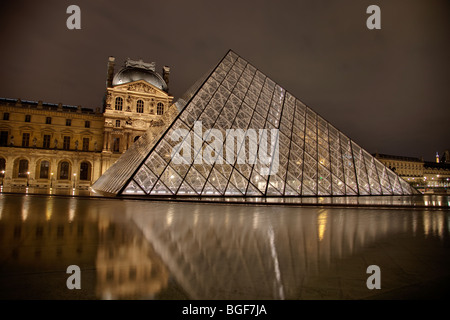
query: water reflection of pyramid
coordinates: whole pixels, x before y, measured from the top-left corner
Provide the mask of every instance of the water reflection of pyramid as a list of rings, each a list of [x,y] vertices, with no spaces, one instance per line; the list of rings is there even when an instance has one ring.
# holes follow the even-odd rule
[[[211,196],[289,196],[400,195],[417,193],[411,186],[319,115],[232,51],[229,51],[216,68],[179,103],[180,113],[176,116],[172,113],[171,125],[154,138],[149,132],[127,151],[92,187],[96,191],[115,194]],[[257,152],[250,147],[252,137],[247,138],[236,145],[234,163],[216,161],[230,151],[226,146],[229,129],[241,130],[278,129],[277,141],[268,154],[273,156],[268,168],[273,171],[267,175],[262,174],[265,164],[255,161],[260,145]],[[189,144],[192,162],[176,164],[171,152],[192,137],[201,141],[201,145]],[[214,139],[210,139],[208,129],[217,129],[223,134],[225,147],[219,150],[213,145]],[[197,161],[205,152],[215,158],[210,163]],[[239,153],[244,153],[249,162],[238,162]],[[199,136],[195,125],[201,122],[203,129]],[[177,140],[172,138],[181,130],[186,133]],[[277,154],[277,172],[272,169]]]

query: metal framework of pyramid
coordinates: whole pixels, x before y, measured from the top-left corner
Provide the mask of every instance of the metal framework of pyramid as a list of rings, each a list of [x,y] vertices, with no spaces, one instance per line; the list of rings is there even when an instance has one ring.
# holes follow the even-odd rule
[[[149,131],[144,135],[107,170],[92,186],[93,191],[110,194],[165,196],[253,196],[266,197],[289,196],[343,196],[366,195],[409,195],[419,193],[405,181],[311,109],[234,52],[230,50],[214,69],[183,96],[165,116],[170,126],[155,136]],[[263,144],[262,128],[274,132],[267,155],[271,157],[269,162],[256,161]],[[230,134],[230,129],[260,132],[257,136],[249,135],[240,141]],[[223,148],[217,148],[217,139],[209,129],[215,129],[223,135]],[[191,162],[175,161],[177,152],[190,155]],[[234,162],[223,161],[230,153],[234,153]],[[232,151],[226,144],[233,138]],[[209,161],[205,161],[205,154],[209,155]],[[203,129],[199,132],[199,123]]]

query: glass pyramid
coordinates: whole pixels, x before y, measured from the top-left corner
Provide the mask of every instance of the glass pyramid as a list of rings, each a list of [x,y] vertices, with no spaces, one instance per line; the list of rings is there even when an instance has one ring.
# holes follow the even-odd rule
[[[165,116],[170,126],[155,136],[149,131],[126,152],[91,186],[94,191],[111,194],[162,196],[276,196],[407,195],[418,193],[415,189],[311,109],[234,52],[230,50],[214,69],[183,96]]]

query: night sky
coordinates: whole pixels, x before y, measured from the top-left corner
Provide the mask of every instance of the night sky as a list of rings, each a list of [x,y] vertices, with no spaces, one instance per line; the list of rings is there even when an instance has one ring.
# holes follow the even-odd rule
[[[446,0],[424,0],[386,1],[344,0],[250,1],[240,0],[214,1],[177,0],[145,1],[78,0],[70,1],[1,1],[0,12],[0,97],[68,104],[92,108],[101,107],[105,88],[107,59],[110,55],[116,57],[116,72],[127,57],[156,63],[158,73],[165,64],[171,67],[170,92],[176,99],[231,49],[255,66],[371,153],[381,153],[424,158],[432,162],[436,153],[450,148],[450,2]],[[81,9],[81,30],[66,29],[67,7],[76,3]],[[381,8],[381,30],[368,30],[366,8],[373,3]]]

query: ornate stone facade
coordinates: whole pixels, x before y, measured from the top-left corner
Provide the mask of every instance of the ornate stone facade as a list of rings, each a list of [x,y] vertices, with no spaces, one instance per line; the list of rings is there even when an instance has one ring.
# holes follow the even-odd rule
[[[87,188],[103,174],[149,127],[159,131],[166,125],[162,117],[172,104],[173,97],[168,94],[168,86],[164,79],[168,79],[169,67],[163,67],[163,77],[154,71],[154,63],[146,63],[127,59],[123,68],[116,73],[114,71],[114,58],[109,56],[107,73],[106,90],[103,108],[90,109],[73,106],[15,99],[0,99],[0,184],[6,187],[26,186],[39,187],[64,187]]]

